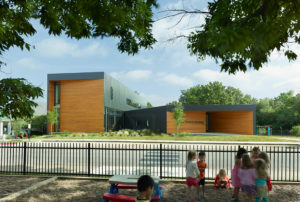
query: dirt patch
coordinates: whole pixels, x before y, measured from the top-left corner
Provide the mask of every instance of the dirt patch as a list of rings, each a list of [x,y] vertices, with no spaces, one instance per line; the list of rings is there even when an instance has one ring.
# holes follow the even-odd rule
[[[109,184],[107,180],[64,180],[60,179],[41,187],[34,191],[24,195],[12,201],[27,201],[31,202],[50,201],[103,201],[102,198],[103,193],[108,192],[109,188]],[[270,201],[275,202],[289,201],[290,202],[300,202],[300,185],[274,185],[269,197]],[[185,201],[186,187],[184,183],[177,183],[168,182],[162,183],[163,193],[162,202],[180,202]],[[232,190],[226,190],[222,189],[218,190],[211,185],[206,185],[206,201],[210,201],[223,202],[232,201],[231,197],[232,195]],[[121,194],[135,195],[135,191],[128,191],[120,190]],[[240,195],[240,201],[246,201],[246,197],[242,192]]]
[[[20,191],[44,180],[49,179],[47,178],[33,177],[29,177],[11,176],[0,176],[0,198],[3,198],[13,193]]]

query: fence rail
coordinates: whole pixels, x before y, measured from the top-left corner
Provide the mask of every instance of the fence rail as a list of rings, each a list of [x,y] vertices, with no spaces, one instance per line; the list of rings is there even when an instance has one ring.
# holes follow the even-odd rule
[[[206,171],[206,177],[213,180],[219,169],[224,168],[230,174],[234,164],[234,157],[239,147],[245,147],[249,152],[254,145],[218,145],[208,144],[204,145],[188,144],[157,144],[127,143],[27,143],[0,143],[0,173],[29,174],[62,175],[91,176],[109,176],[119,174],[147,174],[160,176],[163,179],[185,179],[185,168],[187,152],[190,150],[205,151],[208,168]],[[261,151],[265,151],[269,155],[271,163],[269,173],[273,181],[283,181],[300,182],[300,156],[299,145],[267,145],[265,146],[260,146]]]

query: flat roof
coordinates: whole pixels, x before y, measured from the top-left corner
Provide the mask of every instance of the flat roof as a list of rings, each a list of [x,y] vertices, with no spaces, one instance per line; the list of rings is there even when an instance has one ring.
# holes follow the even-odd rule
[[[184,110],[187,111],[252,111],[256,110],[256,105],[245,104],[239,105],[220,105],[217,104],[213,105],[184,105]],[[172,105],[168,105],[167,107],[167,111],[171,111],[176,106]]]
[[[57,80],[71,80],[88,79],[104,79],[104,72],[83,72],[79,73],[63,73],[49,74],[47,75],[48,81]]]

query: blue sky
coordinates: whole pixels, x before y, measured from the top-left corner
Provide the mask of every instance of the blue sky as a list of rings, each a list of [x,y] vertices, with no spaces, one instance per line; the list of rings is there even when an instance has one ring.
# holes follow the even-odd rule
[[[0,73],[0,79],[6,77],[23,77],[33,84],[44,88],[44,97],[37,101],[46,103],[46,99],[47,73],[56,73],[87,72],[103,71],[111,75],[133,90],[138,91],[141,95],[145,97],[155,106],[163,105],[173,100],[177,100],[180,95],[180,90],[186,89],[197,84],[206,84],[211,81],[221,81],[225,85],[229,85],[240,89],[245,93],[249,94],[257,98],[272,97],[277,96],[282,92],[293,90],[297,93],[300,93],[300,60],[289,63],[282,53],[275,52],[271,55],[269,63],[260,70],[256,71],[251,70],[245,73],[240,72],[235,75],[229,75],[223,72],[221,73],[218,65],[210,57],[203,61],[197,61],[196,56],[191,56],[186,47],[186,41],[182,39],[171,42],[167,42],[168,39],[180,34],[187,34],[195,29],[193,28],[203,22],[203,16],[195,16],[185,18],[179,25],[173,27],[179,18],[169,18],[155,22],[153,29],[153,34],[158,41],[154,46],[152,50],[141,50],[137,55],[129,56],[125,53],[120,53],[117,49],[118,40],[112,38],[100,39],[88,39],[76,40],[70,39],[65,36],[56,37],[48,35],[47,31],[36,22],[33,22],[38,33],[26,40],[36,47],[29,52],[15,48],[11,49],[1,56],[1,60],[8,64],[3,70],[9,74]],[[155,19],[159,18],[158,12],[167,8],[191,8],[204,9],[208,6],[206,1],[189,0],[189,1],[180,0],[166,1],[159,0],[160,8],[155,11]],[[300,55],[300,47],[295,44],[292,48]]]

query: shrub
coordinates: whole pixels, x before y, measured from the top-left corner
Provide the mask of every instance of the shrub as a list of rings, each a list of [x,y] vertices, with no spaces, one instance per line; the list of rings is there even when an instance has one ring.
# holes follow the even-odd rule
[[[300,125],[296,126],[293,126],[291,130],[290,129],[290,134],[296,136],[300,136]]]
[[[37,135],[41,135],[47,133],[47,115],[41,115],[37,116],[34,116],[31,122],[31,129],[32,133],[36,134]]]

